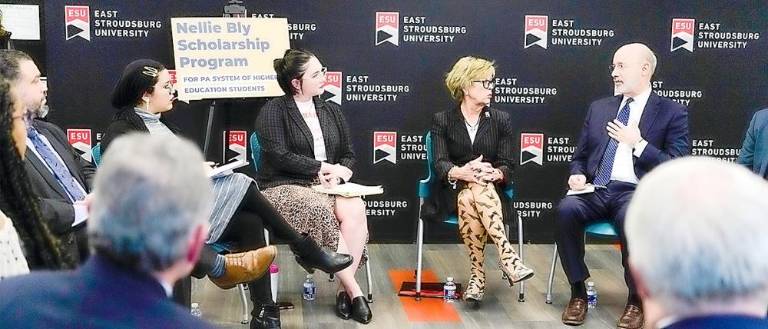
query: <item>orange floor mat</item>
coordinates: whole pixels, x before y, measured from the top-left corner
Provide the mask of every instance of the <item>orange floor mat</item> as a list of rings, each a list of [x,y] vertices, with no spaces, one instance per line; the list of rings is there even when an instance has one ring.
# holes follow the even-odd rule
[[[447,303],[438,298],[422,298],[419,302],[412,297],[399,297],[401,303],[409,321],[414,322],[461,322],[461,318],[455,308],[459,302],[453,303]],[[404,281],[415,281],[414,273],[414,269],[397,269],[387,271],[395,291],[398,291]],[[436,282],[440,281],[433,271],[424,270],[422,280],[426,282]]]

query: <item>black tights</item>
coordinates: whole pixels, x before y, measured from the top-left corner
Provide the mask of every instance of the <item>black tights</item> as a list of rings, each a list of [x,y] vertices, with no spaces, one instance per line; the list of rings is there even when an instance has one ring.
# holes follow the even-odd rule
[[[293,229],[256,187],[255,183],[251,183],[248,188],[246,193],[241,202],[239,207],[226,227],[218,241],[223,242],[231,242],[237,250],[250,250],[266,246],[264,231],[265,226],[277,237],[291,243],[301,240],[301,235]],[[211,271],[217,256],[216,252],[211,246],[205,245],[201,253],[200,259],[193,270],[192,275],[197,278],[201,278]]]

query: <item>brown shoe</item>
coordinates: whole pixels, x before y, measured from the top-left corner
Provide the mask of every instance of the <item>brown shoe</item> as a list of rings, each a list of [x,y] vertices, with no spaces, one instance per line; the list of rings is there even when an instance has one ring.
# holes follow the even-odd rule
[[[635,305],[627,304],[622,315],[619,319],[617,323],[617,328],[636,329],[643,328],[644,322],[644,317],[643,312],[641,308]]]
[[[587,300],[580,298],[571,298],[562,315],[562,322],[567,325],[576,326],[582,325],[585,320],[587,312]]]
[[[266,247],[241,253],[229,254],[225,255],[225,274],[218,278],[211,278],[212,282],[222,289],[230,289],[241,283],[249,282],[257,279],[263,276],[267,271],[270,265],[276,256],[277,250],[275,246],[268,246]]]

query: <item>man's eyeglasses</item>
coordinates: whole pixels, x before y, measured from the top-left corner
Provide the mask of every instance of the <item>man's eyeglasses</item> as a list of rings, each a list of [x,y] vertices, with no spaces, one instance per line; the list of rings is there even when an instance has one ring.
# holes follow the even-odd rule
[[[617,64],[613,64],[609,65],[609,69],[611,73],[612,72],[615,70],[622,70],[624,69],[624,65],[623,63],[619,63]]]
[[[471,82],[477,82],[482,83],[482,87],[486,89],[491,90],[494,88],[496,83],[492,80],[474,80]]]

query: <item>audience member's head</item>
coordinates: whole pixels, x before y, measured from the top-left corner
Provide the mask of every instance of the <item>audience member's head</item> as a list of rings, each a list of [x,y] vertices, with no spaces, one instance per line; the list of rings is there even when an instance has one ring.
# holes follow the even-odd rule
[[[43,268],[52,269],[70,268],[76,266],[76,261],[61,254],[59,247],[61,243],[51,231],[39,212],[25,169],[23,158],[26,151],[26,126],[24,121],[26,109],[19,96],[19,90],[11,86],[3,74],[0,78],[0,210],[11,219],[23,244],[25,256],[29,265],[33,269]]]
[[[495,65],[493,61],[478,57],[466,56],[461,58],[455,63],[450,71],[446,75],[445,84],[453,99],[458,103],[462,103],[467,96],[483,101],[487,100],[489,103],[493,87],[495,84],[493,80],[495,75]]]
[[[678,318],[712,314],[739,314],[764,316],[768,300],[768,206],[768,183],[741,166],[710,158],[690,157],[665,163],[644,177],[637,188],[628,211],[625,227],[630,254],[630,264],[645,306],[647,319],[650,325],[664,317]]]
[[[174,138],[160,138],[146,134],[130,134],[116,139],[105,154],[94,183],[94,194],[88,228],[90,243],[97,254],[141,272],[164,276],[167,282],[172,282],[188,274],[196,262],[208,231],[207,220],[211,212],[212,198],[211,183],[200,164],[204,161],[201,153],[190,141]]]
[[[277,80],[279,85],[286,95],[295,95],[303,92],[303,86],[305,78],[310,79],[319,79],[321,76],[307,76],[304,74],[308,72],[310,64],[315,64],[323,69],[322,73],[325,73],[324,69],[315,55],[311,51],[300,49],[287,49],[283,57],[274,60],[273,66],[277,76]],[[313,72],[312,75],[318,74]]]
[[[46,104],[46,98],[45,94],[47,90],[45,83],[41,79],[41,73],[30,56],[23,52],[16,50],[0,50],[0,76],[4,77],[15,91],[20,101],[30,114],[35,114]]]
[[[140,59],[132,62],[127,65],[112,92],[111,101],[113,107],[117,109],[131,109],[137,107],[149,113],[161,113],[172,109],[175,98],[175,90],[172,84],[170,73],[163,64],[151,59]]]

